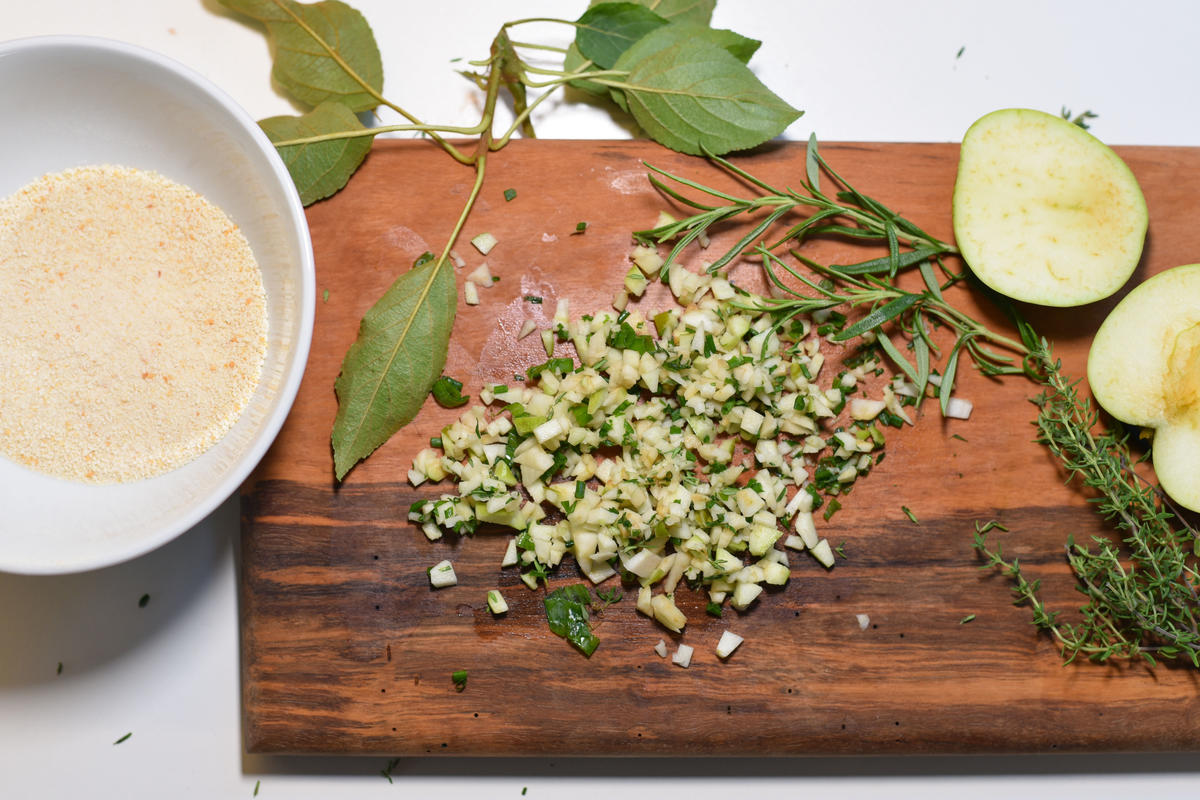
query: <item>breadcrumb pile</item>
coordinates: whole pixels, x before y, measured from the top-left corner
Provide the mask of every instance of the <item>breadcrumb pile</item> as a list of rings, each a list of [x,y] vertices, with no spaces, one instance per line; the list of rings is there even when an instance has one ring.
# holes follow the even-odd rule
[[[73,480],[101,483],[133,481],[173,470],[204,452],[231,428],[256,389],[265,355],[268,328],[263,278],[245,237],[220,209],[190,189],[153,172],[107,165],[82,167],[44,176],[0,202],[0,453],[35,470]]]

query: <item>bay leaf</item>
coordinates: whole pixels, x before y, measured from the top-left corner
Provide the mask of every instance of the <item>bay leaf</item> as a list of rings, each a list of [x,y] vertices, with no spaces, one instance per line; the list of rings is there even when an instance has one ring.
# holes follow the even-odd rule
[[[644,6],[669,22],[685,22],[703,26],[709,26],[716,4],[716,0],[631,0],[638,4]],[[613,0],[591,0],[588,6],[596,6]]]
[[[374,136],[364,135],[356,137],[306,144],[290,145],[277,148],[299,192],[302,202],[306,206],[331,195],[343,188],[370,150]],[[366,130],[355,114],[342,104],[334,101],[326,101],[302,116],[278,116],[261,120],[259,124],[273,143],[345,131]]]
[[[675,41],[676,34],[665,26],[649,33],[623,53],[614,68],[629,72],[622,88],[632,114],[644,131],[657,142],[680,152],[699,155],[705,152],[719,155],[756,146],[778,135],[803,113],[790,106],[761,83],[749,68],[724,48],[705,40],[693,38]],[[672,38],[665,47],[658,37]]]
[[[743,63],[747,63],[760,47],[761,41],[749,38],[730,30],[713,28],[686,23],[671,23],[652,32],[653,36],[647,35],[644,42],[640,42],[636,55],[637,59],[645,59],[655,52],[693,39],[708,42],[724,49]]]
[[[683,23],[707,29],[717,0],[632,0],[638,5],[644,6],[670,23]],[[731,34],[728,45],[719,40],[714,41],[729,49],[743,61],[747,61],[761,43],[728,31],[717,31],[718,35]],[[564,71],[574,71],[587,61],[574,41],[568,45],[564,58]],[[596,96],[606,96],[611,91],[606,87],[591,80],[581,79],[568,82],[572,87]],[[614,91],[612,98],[622,110],[628,111],[622,95]],[[612,0],[591,0],[589,7],[607,4],[612,5]],[[742,43],[753,43],[748,49]],[[742,45],[737,53],[734,49]],[[740,41],[735,44],[734,37]]]
[[[263,22],[274,53],[273,76],[277,83],[296,99],[314,108],[327,100],[337,100],[354,111],[366,111],[378,106],[377,95],[382,92],[383,74],[381,57],[371,28],[360,12],[339,0],[323,0],[317,3],[303,4],[288,0],[219,0],[228,8]]]
[[[709,26],[716,4],[716,0],[638,0],[641,4],[645,5],[660,16],[672,22],[684,22],[704,26]]]
[[[335,475],[338,480],[415,417],[444,368],[457,305],[457,292],[453,271],[446,260],[429,260],[400,275],[364,316],[356,339],[347,352],[334,388],[339,402],[332,433]]]
[[[611,69],[623,52],[652,30],[666,25],[667,21],[644,6],[631,2],[610,2],[592,6],[578,19],[575,43],[582,56],[590,60],[600,69]]]

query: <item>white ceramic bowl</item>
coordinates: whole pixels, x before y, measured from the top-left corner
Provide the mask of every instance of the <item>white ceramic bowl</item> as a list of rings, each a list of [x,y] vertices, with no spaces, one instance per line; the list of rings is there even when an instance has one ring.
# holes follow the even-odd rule
[[[263,373],[253,398],[231,431],[202,456],[175,471],[142,481],[109,485],[74,483],[33,472],[0,456],[0,570],[31,574],[67,573],[107,566],[146,553],[192,527],[237,490],[273,441],[293,402],[307,358],[312,329],[315,283],[311,244],[303,209],[284,165],[254,121],[222,91],[187,68],[160,55],[118,42],[84,37],[41,37],[0,44],[0,108],[8,109],[0,123],[0,197],[8,195],[43,174],[86,164],[112,164],[152,170],[194,189],[222,208],[246,234],[264,275],[270,334]]]

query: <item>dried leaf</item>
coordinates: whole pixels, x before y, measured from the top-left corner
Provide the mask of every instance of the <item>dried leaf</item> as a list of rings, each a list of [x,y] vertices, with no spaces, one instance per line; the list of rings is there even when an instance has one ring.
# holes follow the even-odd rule
[[[457,305],[457,289],[448,260],[423,262],[399,277],[363,317],[357,339],[346,353],[335,389],[339,403],[332,434],[335,475],[338,480],[415,417],[443,369]]]
[[[667,24],[666,20],[642,5],[631,2],[611,2],[589,7],[577,21],[575,44],[583,57],[589,59],[601,69],[611,69],[624,52],[648,33]]]
[[[360,12],[338,0],[326,0],[311,4],[302,4],[289,0],[219,0],[227,7],[264,23],[274,52],[273,78],[290,94],[302,102],[315,107],[328,100],[336,100],[356,112],[376,108],[383,83],[382,60],[370,26]]]
[[[373,136],[364,135],[356,137],[278,147],[278,152],[287,166],[305,206],[332,195],[343,187],[370,151]],[[352,111],[339,102],[327,101],[302,116],[279,116],[261,120],[260,125],[272,141],[276,143],[343,131],[366,130]]]
[[[622,55],[614,68],[629,72],[623,88],[631,112],[644,131],[657,142],[678,151],[698,155],[704,153],[720,155],[731,151],[751,148],[776,136],[801,114],[765,87],[744,64],[722,47],[701,39],[674,40],[675,33],[668,28],[661,28],[646,35]],[[659,37],[669,37],[673,42],[662,48]]]
[[[686,22],[698,25],[709,26],[716,4],[716,0],[631,0],[639,5],[644,6],[668,21],[675,22]],[[613,0],[591,0],[588,7],[592,7],[613,2]]]

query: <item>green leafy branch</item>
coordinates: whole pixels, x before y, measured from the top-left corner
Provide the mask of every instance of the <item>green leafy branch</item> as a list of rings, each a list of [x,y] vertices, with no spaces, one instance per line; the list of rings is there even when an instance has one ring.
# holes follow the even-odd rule
[[[593,3],[578,20],[532,18],[505,23],[494,38],[488,58],[470,64],[479,71],[465,74],[486,92],[480,121],[473,125],[428,124],[384,95],[382,61],[369,25],[360,13],[339,0],[304,4],[289,0],[221,0],[227,7],[263,22],[274,49],[273,75],[280,86],[312,109],[307,114],[266,118],[261,125],[283,158],[306,206],[341,190],[366,158],[375,137],[383,133],[419,132],[476,172],[473,188],[440,256],[401,275],[364,316],[357,338],[345,356],[336,386],[339,406],[332,433],[335,475],[338,480],[414,417],[443,369],[458,298],[448,256],[483,185],[487,154],[505,146],[515,134],[534,136],[532,113],[555,92],[568,85],[609,97],[655,140],[682,153],[725,152],[753,147],[776,136],[801,114],[760,83],[745,64],[761,43],[709,25],[716,0],[650,0]],[[536,21],[573,26],[576,38],[567,49],[513,40],[511,30]],[[382,106],[397,112],[406,123],[366,128],[356,115]],[[500,92],[510,95],[515,116],[507,131],[493,131]],[[528,62],[522,52],[562,52],[562,70],[547,69]],[[443,135],[479,137],[473,152],[447,141]]]

